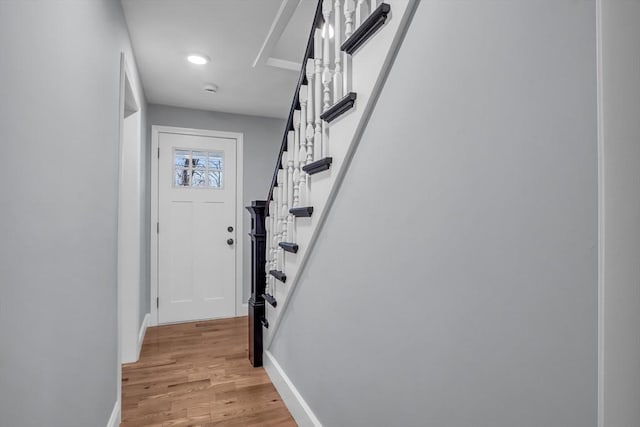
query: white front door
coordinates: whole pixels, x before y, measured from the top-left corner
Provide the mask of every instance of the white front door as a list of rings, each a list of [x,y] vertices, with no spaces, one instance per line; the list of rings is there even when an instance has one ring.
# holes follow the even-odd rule
[[[235,316],[236,259],[236,139],[161,132],[158,136],[159,157],[158,170],[158,322],[165,323]]]

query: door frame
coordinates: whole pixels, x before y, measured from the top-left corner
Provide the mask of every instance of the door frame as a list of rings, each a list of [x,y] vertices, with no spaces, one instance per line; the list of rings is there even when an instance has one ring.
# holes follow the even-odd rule
[[[121,87],[119,165],[118,192],[117,269],[119,320],[119,338],[121,363],[132,363],[138,361],[142,343],[138,336],[141,328],[140,315],[140,293],[143,253],[145,242],[142,232],[144,227],[142,198],[144,197],[143,179],[144,145],[141,137],[142,127],[142,111],[137,88],[124,53],[121,57]]]
[[[135,62],[129,54],[120,52],[120,67],[118,121],[119,132],[118,139],[118,183],[116,227],[116,323],[117,327],[116,352],[116,402],[110,420],[118,424],[121,420],[122,364],[137,361],[141,346],[138,330],[145,327],[139,324],[139,300],[129,301],[127,295],[132,293],[139,294],[141,284],[139,275],[131,276],[131,267],[139,273],[143,270],[141,250],[145,243],[141,235],[144,226],[142,222],[143,213],[141,205],[131,209],[131,204],[124,204],[124,197],[132,195],[126,190],[132,190],[134,198],[141,196],[136,191],[143,191],[142,174],[144,156],[142,152],[144,145],[142,138],[143,122],[142,124],[143,106],[140,102],[141,93],[135,67]],[[125,156],[130,144],[135,144],[140,154],[137,163],[125,162]],[[139,179],[138,188],[130,189],[130,179],[124,179],[128,175],[135,175]],[[124,130],[126,119],[135,120],[133,132]],[[133,263],[128,258],[133,254],[124,252],[124,247],[134,246]],[[125,262],[129,264],[126,275],[124,267]],[[125,226],[134,232],[125,233]],[[136,288],[131,287],[135,282]]]
[[[236,280],[234,291],[234,312],[237,317],[242,310],[243,281],[243,241],[244,235],[243,212],[243,133],[178,127],[172,126],[152,125],[151,176],[150,266],[150,325],[159,325],[157,301],[159,293],[158,266],[158,237],[157,226],[159,214],[159,134],[164,133],[208,137],[212,137],[232,139],[236,140],[236,240],[235,273]]]

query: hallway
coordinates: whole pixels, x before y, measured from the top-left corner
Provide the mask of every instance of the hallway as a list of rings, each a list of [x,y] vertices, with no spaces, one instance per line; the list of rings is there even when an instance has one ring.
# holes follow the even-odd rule
[[[147,330],[139,362],[125,365],[122,372],[122,427],[145,426],[290,426],[296,425],[263,369],[251,367],[247,355],[247,317],[234,318],[154,327]]]

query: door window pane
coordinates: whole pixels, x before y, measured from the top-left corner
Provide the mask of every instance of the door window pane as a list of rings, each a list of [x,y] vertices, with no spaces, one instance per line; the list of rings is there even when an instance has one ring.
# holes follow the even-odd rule
[[[207,153],[205,152],[193,152],[192,158],[193,166],[194,168],[199,169],[204,169],[206,168],[207,158]]]
[[[189,167],[190,163],[190,151],[182,150],[175,150],[174,161],[174,166],[177,167]]]
[[[206,186],[206,172],[202,170],[194,170],[192,171],[191,182],[191,186],[198,187],[202,187]]]
[[[222,153],[209,153],[209,160],[208,165],[209,169],[222,170],[223,159],[222,158]]]
[[[174,176],[174,180],[175,186],[190,186],[190,173],[188,168],[175,168]]]
[[[222,172],[220,171],[211,171],[211,169],[208,173],[208,186],[212,188],[222,188]]]

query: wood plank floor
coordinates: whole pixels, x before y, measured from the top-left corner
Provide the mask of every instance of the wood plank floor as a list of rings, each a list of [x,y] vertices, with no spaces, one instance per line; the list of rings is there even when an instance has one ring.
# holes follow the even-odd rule
[[[264,370],[252,367],[247,357],[247,317],[153,327],[147,330],[140,358],[137,363],[124,365],[122,372],[122,427],[145,426],[230,426],[292,426],[296,425]]]

